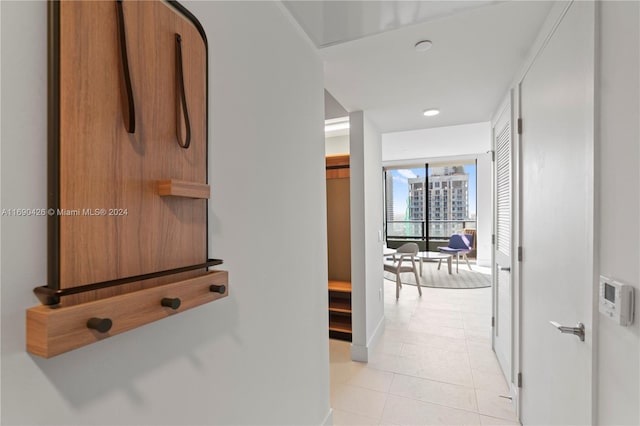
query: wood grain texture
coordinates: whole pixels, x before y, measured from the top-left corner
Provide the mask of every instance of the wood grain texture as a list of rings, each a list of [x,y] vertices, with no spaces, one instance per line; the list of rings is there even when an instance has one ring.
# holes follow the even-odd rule
[[[326,156],[326,167],[345,166],[349,166],[350,164],[350,156],[347,154],[342,154],[340,155],[334,155]]]
[[[326,179],[335,179],[350,178],[350,169],[348,168],[343,168],[339,169],[327,169],[326,172]]]
[[[60,3],[60,130],[60,207],[63,212],[81,212],[60,216],[60,288],[67,288],[202,263],[207,259],[206,200],[158,196],[157,181],[170,179],[207,185],[206,156],[206,48],[196,28],[166,3],[158,1],[127,1],[123,3],[129,60],[136,114],[136,133],[127,133],[124,122],[125,96],[119,52],[115,1],[66,1]],[[191,120],[191,146],[186,150],[178,146],[176,132],[179,117],[177,105],[175,32],[181,34],[186,96]],[[64,306],[150,287],[167,282],[166,277],[63,298]],[[106,209],[107,215],[83,215],[84,210]],[[120,212],[126,209],[126,214],[108,214],[113,211]]]
[[[337,155],[333,156],[326,156],[326,179],[333,179],[350,178],[350,159],[349,155]],[[329,168],[331,167],[342,167],[340,168]]]
[[[350,179],[326,179],[327,210],[328,276],[331,280],[351,281],[351,250],[350,205]]]
[[[77,305],[57,309],[45,306],[37,306],[27,310],[27,351],[35,355],[47,358],[78,348],[184,311],[191,308],[228,296],[228,271],[211,271],[203,275],[182,281]],[[87,320],[92,317],[109,318],[113,321],[112,329],[104,334],[87,328]],[[160,301],[164,298],[179,298],[182,302],[177,310],[161,306]],[[211,284],[226,285],[224,294],[210,292],[209,288]]]
[[[190,198],[205,199],[210,198],[210,189],[209,185],[199,183],[176,180],[164,180],[158,182],[158,194],[161,196],[174,196]]]

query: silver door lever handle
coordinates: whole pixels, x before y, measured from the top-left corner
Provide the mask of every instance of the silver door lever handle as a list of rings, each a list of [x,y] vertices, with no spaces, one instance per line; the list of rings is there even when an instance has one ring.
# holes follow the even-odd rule
[[[572,334],[577,336],[581,341],[585,340],[585,325],[579,322],[575,327],[570,327],[564,326],[554,321],[549,322],[555,327],[562,333]]]

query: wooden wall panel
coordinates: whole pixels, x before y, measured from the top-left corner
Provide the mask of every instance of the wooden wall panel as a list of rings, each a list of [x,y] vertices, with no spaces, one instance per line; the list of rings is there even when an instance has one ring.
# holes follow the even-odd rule
[[[207,259],[206,200],[158,196],[158,181],[171,179],[205,185],[207,181],[206,136],[206,47],[195,26],[164,2],[123,1],[128,53],[136,115],[136,130],[133,135],[126,132],[123,113],[126,100],[122,75],[115,1],[60,2],[60,130],[60,208],[72,214],[60,216],[60,288],[67,288],[202,263]],[[177,111],[176,58],[175,33],[181,33],[185,87],[191,126],[191,146],[186,150],[178,146],[176,132],[177,120],[182,120]],[[71,304],[169,282],[164,278],[64,298],[62,303]],[[180,277],[198,275],[194,271]],[[87,209],[97,214],[85,215]]]
[[[346,281],[351,281],[350,203],[350,159],[349,155],[326,156],[326,175],[327,209],[328,251],[328,274],[329,280]]]
[[[326,156],[326,179],[335,179],[350,178],[350,159],[349,155],[336,155],[332,156]]]
[[[207,270],[208,266],[220,264],[220,260],[208,260],[207,233],[207,202],[210,192],[207,177],[207,45],[198,21],[176,1],[49,1],[49,206],[59,210],[48,222],[48,285],[33,290],[44,305],[27,310],[27,351],[39,356],[51,357],[228,295],[228,272]],[[126,35],[126,61],[122,55],[122,34]],[[125,67],[129,72],[132,91],[128,89]],[[128,115],[134,110],[135,130]],[[135,109],[130,109],[131,91]],[[190,144],[184,143],[190,132]]]

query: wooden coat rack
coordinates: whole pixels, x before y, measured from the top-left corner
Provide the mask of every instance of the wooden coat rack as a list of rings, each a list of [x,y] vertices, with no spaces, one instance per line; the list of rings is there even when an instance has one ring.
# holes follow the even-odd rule
[[[206,35],[198,20],[177,1],[144,2],[115,0],[111,1],[48,2],[49,17],[48,284],[33,290],[44,305],[27,310],[27,350],[35,355],[50,357],[228,295],[228,272],[208,269],[223,262],[208,257],[208,199],[210,195],[207,166],[208,54]]]

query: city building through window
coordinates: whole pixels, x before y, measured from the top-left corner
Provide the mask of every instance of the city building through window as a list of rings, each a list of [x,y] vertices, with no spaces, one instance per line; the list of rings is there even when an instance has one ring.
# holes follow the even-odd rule
[[[387,243],[391,240],[424,241],[427,248],[429,241],[443,241],[455,233],[460,233],[465,229],[476,229],[476,162],[456,164],[426,164],[422,167],[386,168],[385,173],[385,232]]]

